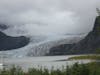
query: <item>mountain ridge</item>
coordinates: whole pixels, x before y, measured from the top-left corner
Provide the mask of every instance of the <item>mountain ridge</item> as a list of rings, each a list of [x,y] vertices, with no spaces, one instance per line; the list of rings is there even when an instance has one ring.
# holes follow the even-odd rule
[[[89,54],[97,52],[96,51],[96,49],[100,48],[100,16],[97,16],[95,20],[94,26],[92,31],[90,31],[86,37],[78,42],[78,43],[67,45],[69,44],[64,44],[51,48],[49,54],[46,55],[57,55],[72,54]]]
[[[29,42],[29,38],[28,38],[24,36],[15,37],[9,36],[3,32],[1,30],[0,32],[0,51],[4,51],[11,50],[19,48],[26,46]],[[6,26],[2,26],[2,29],[6,29]]]

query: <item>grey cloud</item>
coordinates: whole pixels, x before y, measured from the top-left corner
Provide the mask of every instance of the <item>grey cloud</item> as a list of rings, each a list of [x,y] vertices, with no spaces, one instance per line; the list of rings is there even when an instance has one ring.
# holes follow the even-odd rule
[[[0,0],[0,22],[3,23],[10,25],[15,26],[15,27],[11,29],[11,30],[15,32],[14,29],[15,28],[19,30],[19,29],[24,31],[24,30],[28,32],[29,34],[34,35],[63,35],[69,33],[83,33],[88,32],[92,29],[95,17],[97,15],[96,12],[96,7],[100,7],[100,1],[98,0],[74,0],[76,1],[70,0]]]

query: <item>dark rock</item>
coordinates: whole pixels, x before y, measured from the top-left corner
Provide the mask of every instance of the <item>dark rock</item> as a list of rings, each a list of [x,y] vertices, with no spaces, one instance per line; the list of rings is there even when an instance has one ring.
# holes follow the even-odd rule
[[[72,44],[68,45],[68,44],[57,46],[50,49],[50,53],[47,55],[53,55],[51,54],[56,55],[55,52],[61,53],[60,52],[63,54],[61,55],[66,54],[89,54],[97,52],[96,51],[96,49],[100,48],[100,16],[96,17],[96,20],[95,21],[93,30],[83,39],[77,43],[76,44]]]
[[[0,24],[0,30],[4,30],[8,28],[8,26],[3,24]]]
[[[70,54],[69,52],[68,54],[69,51],[68,52],[66,51],[71,49],[74,44],[73,45],[71,44],[65,44],[51,48],[49,53],[45,55],[63,55]]]
[[[95,21],[95,22],[94,26],[93,31],[92,31],[82,40],[76,44],[75,45],[71,50],[79,50],[80,52],[81,53],[85,53],[83,54],[90,53],[95,53],[95,50],[99,48],[100,48],[100,16],[98,16]],[[76,52],[77,54],[77,51]]]
[[[26,46],[29,42],[29,38],[23,36],[17,37],[12,37],[7,35],[0,31],[0,51],[4,51],[14,49],[20,48]]]

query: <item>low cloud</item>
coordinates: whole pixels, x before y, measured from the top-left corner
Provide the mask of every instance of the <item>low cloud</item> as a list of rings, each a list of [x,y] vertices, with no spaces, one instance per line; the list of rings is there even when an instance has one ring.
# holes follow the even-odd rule
[[[98,0],[86,0],[88,1],[82,0],[74,0],[76,1],[70,0],[0,0],[0,23],[7,24],[7,25],[11,25],[12,28],[10,29],[8,29],[9,34],[13,33],[13,34],[19,31],[20,34],[20,31],[24,32],[26,35],[26,33],[30,35],[43,35],[47,36],[52,35],[64,35],[68,33],[75,34],[82,33],[86,33],[92,30],[94,21],[97,14],[95,9],[100,7],[100,1]]]

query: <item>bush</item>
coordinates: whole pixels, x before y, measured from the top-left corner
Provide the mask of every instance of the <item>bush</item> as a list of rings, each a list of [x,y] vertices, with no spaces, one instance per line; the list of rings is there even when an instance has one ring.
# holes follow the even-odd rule
[[[100,75],[100,66],[99,68],[100,64],[100,63],[92,62],[94,63],[85,64],[81,64],[75,63],[74,65],[70,66],[66,66],[66,69],[58,70],[60,69],[54,70],[52,69],[50,72],[49,70],[45,68],[46,69],[38,69],[32,68],[27,71],[29,72],[23,72],[23,70],[19,67],[12,66],[14,67],[7,69],[4,68],[3,70],[0,70],[0,75]]]

